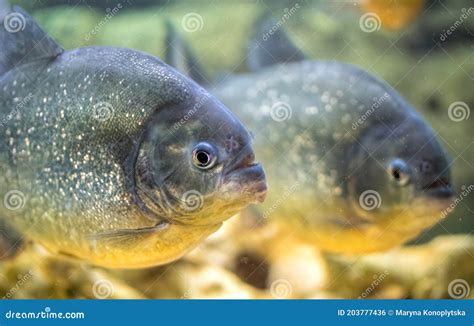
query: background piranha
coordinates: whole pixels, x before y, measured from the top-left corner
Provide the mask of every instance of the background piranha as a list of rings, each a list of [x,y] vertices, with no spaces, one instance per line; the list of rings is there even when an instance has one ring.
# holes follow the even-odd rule
[[[229,77],[210,90],[240,117],[254,134],[257,152],[266,165],[270,188],[268,201],[250,212],[266,218],[294,222],[284,226],[290,234],[296,232],[325,251],[350,253],[362,253],[389,249],[415,237],[441,219],[442,213],[451,203],[453,192],[451,185],[450,161],[431,128],[399,94],[383,81],[352,65],[333,61],[313,61],[306,58],[303,52],[292,43],[282,28],[272,28],[279,24],[265,14],[257,24],[254,36],[249,43],[247,58],[249,67],[256,72]],[[195,71],[198,67],[189,49],[174,31],[170,29],[169,44],[168,60],[191,76],[206,76]],[[177,59],[187,53],[188,60]]]

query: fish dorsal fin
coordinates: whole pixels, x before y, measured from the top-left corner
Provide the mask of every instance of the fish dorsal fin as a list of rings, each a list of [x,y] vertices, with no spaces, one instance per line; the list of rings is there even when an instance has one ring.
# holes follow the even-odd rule
[[[281,63],[296,62],[305,60],[306,58],[305,54],[293,43],[279,22],[274,19],[269,13],[264,13],[257,21],[254,26],[254,32],[253,36],[250,40],[248,47],[247,64],[251,71],[256,71],[269,66]]]
[[[166,46],[165,61],[182,73],[191,78],[200,85],[209,85],[209,80],[201,65],[194,54],[191,47],[183,38],[175,28],[173,24],[169,21],[165,21],[166,29]]]
[[[55,58],[64,51],[49,35],[45,33],[29,14],[19,7],[15,6],[12,10],[0,10],[0,76],[17,66],[42,59]]]

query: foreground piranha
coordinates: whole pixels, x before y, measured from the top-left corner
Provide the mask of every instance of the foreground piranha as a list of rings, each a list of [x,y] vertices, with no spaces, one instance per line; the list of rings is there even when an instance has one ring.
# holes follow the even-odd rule
[[[251,209],[250,213],[284,223],[283,229],[299,235],[325,251],[344,253],[362,253],[383,250],[402,244],[436,223],[443,217],[453,195],[450,172],[450,162],[432,129],[412,107],[390,86],[359,68],[341,62],[308,60],[274,21],[265,17],[260,23],[249,47],[248,66],[255,72],[234,76],[226,76],[216,86],[206,85],[254,132],[256,153],[265,165],[270,192],[265,204]],[[188,47],[175,31],[169,31],[168,61],[191,76],[205,76],[203,72],[194,72],[196,58],[183,60],[183,56],[193,57]]]
[[[35,241],[54,252],[80,258],[107,267],[133,268],[161,264],[177,259],[221,226],[222,222],[250,204],[264,200],[266,189],[264,173],[260,164],[255,163],[250,134],[233,114],[194,82],[181,75],[155,57],[129,49],[94,47],[65,51],[53,40],[21,9],[16,8],[0,19],[0,115],[2,126],[0,130],[0,194],[4,204],[0,216],[0,246],[4,258],[12,256],[20,249],[23,238]]]

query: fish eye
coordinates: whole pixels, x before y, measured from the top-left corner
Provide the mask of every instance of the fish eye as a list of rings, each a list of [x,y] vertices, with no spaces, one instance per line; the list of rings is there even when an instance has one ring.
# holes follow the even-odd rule
[[[203,142],[196,145],[193,150],[192,154],[192,158],[193,164],[197,167],[201,169],[210,169],[216,164],[217,160],[217,152],[213,146],[207,143]]]
[[[389,167],[389,171],[391,178],[395,181],[397,185],[401,186],[405,186],[408,185],[411,180],[411,178],[409,168],[406,162],[400,159],[396,159],[391,162]]]

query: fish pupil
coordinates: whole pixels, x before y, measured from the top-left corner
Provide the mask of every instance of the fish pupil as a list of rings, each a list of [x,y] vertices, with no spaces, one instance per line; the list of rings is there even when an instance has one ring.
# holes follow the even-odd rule
[[[394,170],[393,173],[393,177],[398,181],[400,180],[401,176],[399,171],[398,170]]]
[[[215,164],[217,160],[217,153],[216,155],[217,150],[213,148],[213,146],[207,143],[199,143],[194,149],[192,155],[193,164],[197,167],[201,169],[208,169],[212,168]]]
[[[210,155],[207,153],[203,151],[199,151],[196,155],[196,157],[200,165],[205,166],[210,163]]]

